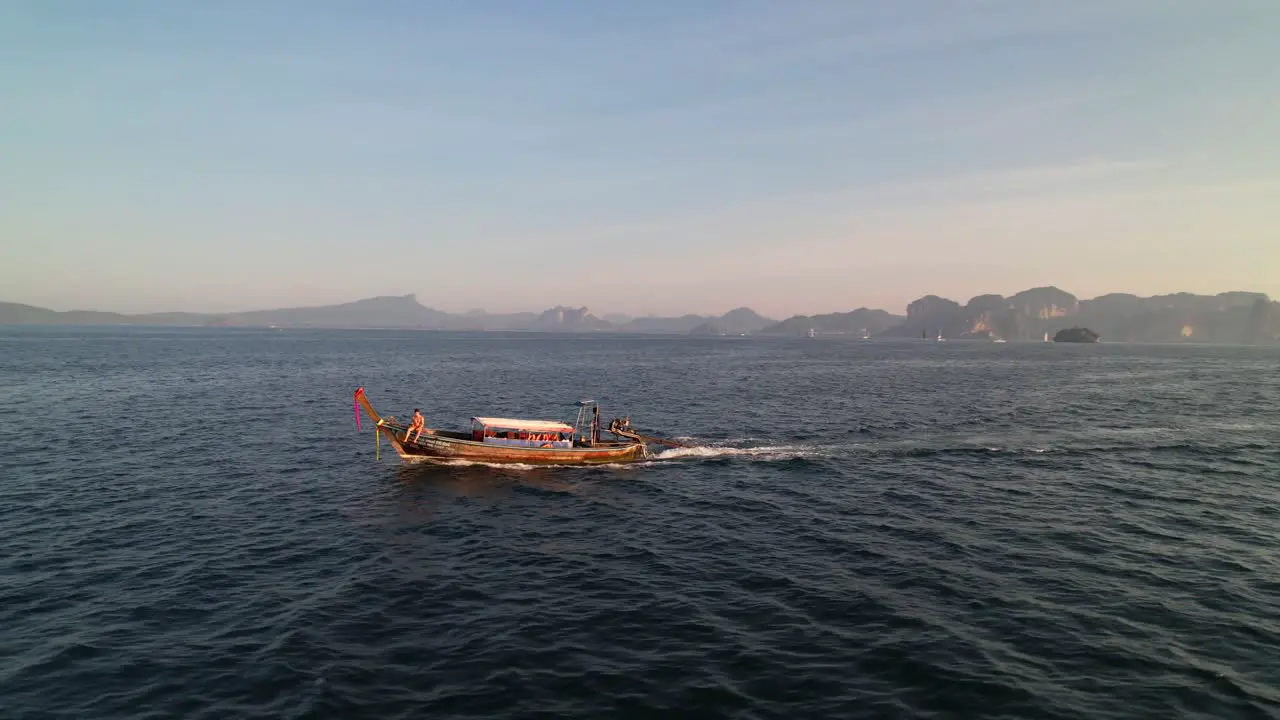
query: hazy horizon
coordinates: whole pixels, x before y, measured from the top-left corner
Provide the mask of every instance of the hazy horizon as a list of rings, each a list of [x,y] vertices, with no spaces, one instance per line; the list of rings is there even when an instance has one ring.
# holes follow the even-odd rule
[[[632,317],[675,317],[690,314],[717,317],[743,307],[755,311],[759,314],[777,320],[804,315],[820,315],[848,312],[862,308],[887,311],[895,315],[905,315],[907,302],[897,308],[861,303],[850,304],[846,307],[822,309],[806,312],[774,314],[749,305],[730,304],[718,309],[677,311],[668,313],[637,313],[599,307],[586,303],[555,303],[549,306],[499,309],[476,307],[449,306],[430,302],[421,297],[415,297],[418,303],[428,308],[460,315],[472,312],[482,311],[493,314],[539,313],[557,307],[587,307],[592,314],[598,317],[622,315]],[[201,308],[168,308],[156,310],[122,310],[100,307],[67,307],[36,306],[57,311],[101,311],[125,314],[139,314],[177,312],[187,312],[199,314],[232,314],[236,313],[336,305],[371,299],[377,296],[298,306],[229,307],[215,309]],[[1213,296],[1226,292],[1265,292],[1246,288],[1233,288],[1209,292],[1198,292],[1191,290],[1179,290],[1141,295],[1145,297],[1167,295],[1186,292],[1202,296]],[[940,296],[964,305],[973,298],[988,293],[974,293],[960,296]],[[1070,292],[1071,288],[1062,288],[1050,283],[1042,286],[1031,286],[999,294],[1008,297],[1022,291],[1049,286]],[[1080,301],[1090,300],[1108,293],[1082,295],[1074,292]],[[385,294],[380,297],[401,297],[415,293]],[[910,299],[915,300],[939,293],[923,293]],[[33,305],[5,298],[0,298],[0,302],[16,302]],[[1123,290],[1114,290],[1109,293],[1127,293]]]
[[[111,4],[14,2],[0,8],[0,88],[7,100],[0,127],[0,299],[65,310],[222,312],[347,302],[371,296],[415,294],[422,304],[442,310],[537,311],[557,305],[589,306],[597,315],[719,314],[742,305],[775,318],[873,307],[901,313],[909,301],[930,293],[954,299],[1053,285],[1076,294],[1254,291],[1280,297],[1280,147],[1273,118],[1280,117],[1280,5],[1269,0],[1174,4],[1153,0],[919,3],[715,1],[695,4],[473,4],[440,7],[397,1],[368,7],[332,2],[181,4],[141,0]]]

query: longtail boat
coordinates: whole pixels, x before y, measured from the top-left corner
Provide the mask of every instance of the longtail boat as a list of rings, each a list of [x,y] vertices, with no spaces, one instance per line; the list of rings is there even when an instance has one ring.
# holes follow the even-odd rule
[[[648,442],[677,446],[681,443],[641,435],[631,428],[629,418],[615,418],[604,430],[614,436],[615,440],[602,440],[598,404],[591,400],[579,400],[576,422],[572,424],[549,420],[535,420],[493,417],[473,417],[470,431],[451,431],[425,427],[419,433],[390,416],[384,418],[376,412],[362,388],[357,388],[354,394],[357,429],[359,429],[361,407],[374,424],[376,432],[388,439],[392,447],[405,462],[440,461],[464,461],[503,464],[575,465],[622,463],[651,458]]]

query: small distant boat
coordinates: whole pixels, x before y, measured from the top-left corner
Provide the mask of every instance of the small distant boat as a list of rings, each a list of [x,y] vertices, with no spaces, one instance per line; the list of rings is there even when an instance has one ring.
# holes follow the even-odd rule
[[[945,339],[942,334],[940,330],[936,336],[935,341],[938,342],[945,342]]]
[[[994,336],[993,341],[995,343],[1006,343],[1007,341],[1002,337],[998,336]]]
[[[814,328],[810,327],[807,332],[807,337],[810,338],[815,338],[816,336],[816,332]]]
[[[1043,342],[1045,343],[1049,343],[1050,342],[1050,338],[1048,333],[1047,330],[1044,334],[1043,338]]]
[[[631,427],[629,418],[615,418],[607,428],[600,428],[599,405],[591,400],[578,401],[577,420],[572,425],[558,421],[489,417],[473,417],[470,431],[450,431],[427,428],[410,440],[408,426],[392,417],[382,417],[374,410],[362,387],[354,392],[358,430],[361,407],[375,424],[375,431],[389,440],[392,447],[405,462],[440,461],[457,460],[501,464],[582,465],[631,462],[651,457],[648,443],[685,447],[682,443],[641,435]],[[602,429],[614,436],[615,440],[601,440]]]
[[[871,337],[867,329],[863,329],[861,340],[869,340],[872,338]]]

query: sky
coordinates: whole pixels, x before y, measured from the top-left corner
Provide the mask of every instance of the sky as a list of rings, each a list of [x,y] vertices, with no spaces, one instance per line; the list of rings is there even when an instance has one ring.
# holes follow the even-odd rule
[[[1053,284],[1084,298],[1111,292],[1280,292],[1280,6],[1275,0],[691,0],[613,1],[224,0],[210,4],[159,0],[0,0],[0,299],[60,309],[225,311],[329,303],[410,292],[431,308],[501,312],[583,304],[599,314],[720,313],[743,304],[775,317],[875,307],[896,311],[926,293],[957,299]]]

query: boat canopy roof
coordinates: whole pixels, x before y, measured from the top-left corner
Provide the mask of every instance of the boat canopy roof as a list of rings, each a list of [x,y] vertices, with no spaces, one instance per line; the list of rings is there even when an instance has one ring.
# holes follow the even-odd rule
[[[574,428],[567,424],[555,421],[485,417],[473,417],[473,422],[489,428],[498,428],[514,430],[524,430],[540,432],[573,432]]]

